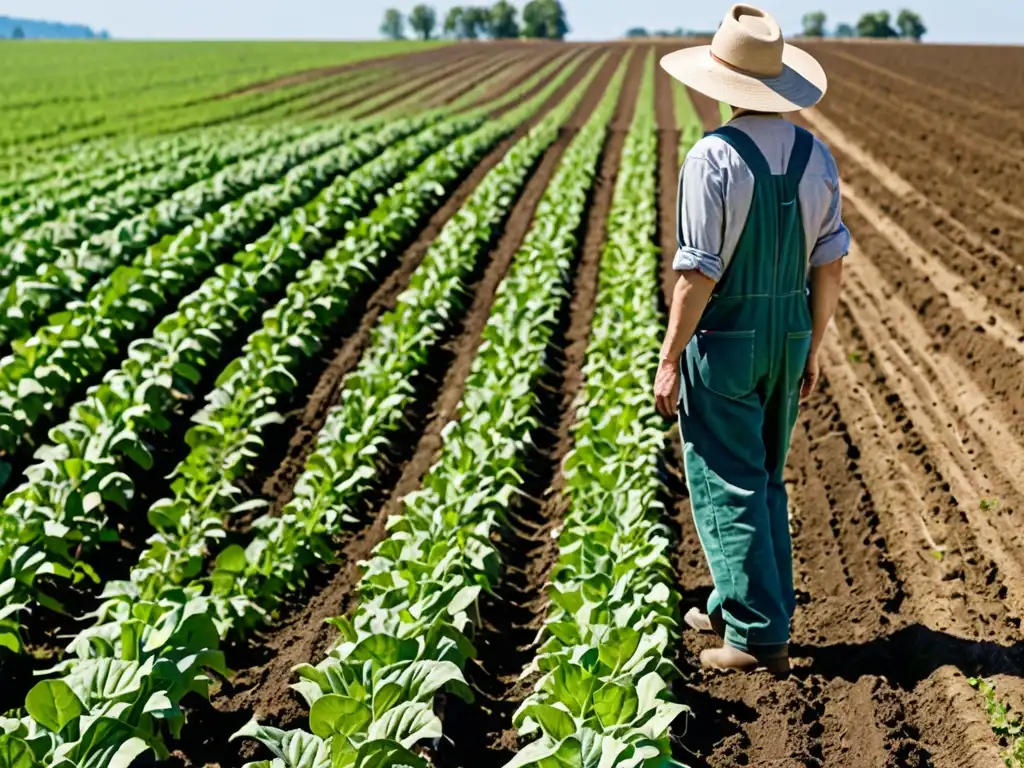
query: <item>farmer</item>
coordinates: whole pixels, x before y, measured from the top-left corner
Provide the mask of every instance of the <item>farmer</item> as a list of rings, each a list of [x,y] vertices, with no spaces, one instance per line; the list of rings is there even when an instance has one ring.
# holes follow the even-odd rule
[[[686,158],[679,180],[678,250],[673,265],[679,274],[655,384],[656,408],[667,418],[678,416],[684,443],[684,463],[695,523],[715,583],[705,613],[693,608],[684,618],[691,628],[719,634],[723,645],[700,654],[703,667],[747,671],[763,668],[781,676],[789,673],[788,640],[795,605],[791,544],[783,470],[801,398],[811,394],[819,378],[818,353],[839,298],[843,260],[851,239],[842,221],[838,171],[830,151],[809,133],[782,118],[782,114],[813,106],[825,94],[827,79],[820,65],[809,54],[785,44],[778,23],[766,11],[738,4],[730,10],[710,46],[687,48],[664,57],[661,67],[690,88],[733,107],[734,119],[698,142]]]

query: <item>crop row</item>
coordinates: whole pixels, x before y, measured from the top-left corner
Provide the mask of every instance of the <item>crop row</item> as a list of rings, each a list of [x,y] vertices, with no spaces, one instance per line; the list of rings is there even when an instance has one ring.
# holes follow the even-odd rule
[[[218,651],[219,636],[245,627],[246,605],[256,609],[250,616],[261,617],[276,605],[282,591],[302,577],[296,566],[309,566],[309,558],[294,558],[299,552],[282,547],[282,531],[298,546],[308,546],[311,540],[289,514],[253,527],[254,539],[244,553],[236,546],[222,551],[210,579],[195,580],[206,557],[201,545],[220,538],[198,505],[188,505],[174,515],[167,503],[157,503],[149,516],[158,530],[128,582],[107,584],[96,627],[81,633],[70,648],[79,657],[62,666],[63,678],[39,683],[26,699],[28,714],[11,729],[41,761],[66,752],[80,761],[101,754],[123,754],[125,761],[147,749],[166,756],[162,735],[166,726],[175,734],[182,718],[176,702],[187,692],[206,692],[205,666],[225,674],[223,655]],[[346,295],[345,268],[365,269],[368,255],[393,253],[422,225],[455,183],[540,102],[535,100],[501,123],[490,123],[433,156],[404,183],[397,185],[373,213],[355,225],[344,242],[309,267],[289,289],[289,297],[264,316],[264,331],[272,331],[294,306],[294,297],[310,297],[310,289],[318,289],[320,298],[301,305],[307,310],[314,306],[329,307],[332,295]],[[120,677],[117,692],[120,708],[83,680],[95,680],[106,668],[132,669]],[[82,737],[82,727],[118,717],[102,740]],[[56,700],[67,703],[60,717],[50,717]],[[127,636],[124,627],[131,626],[133,634]],[[333,285],[322,279],[334,275]]]
[[[310,731],[285,731],[249,723],[238,735],[260,739],[278,759],[249,766],[292,768],[367,765],[426,766],[424,759],[412,751],[421,741],[442,737],[442,722],[434,710],[434,696],[442,691],[470,698],[462,669],[475,652],[472,642],[481,591],[495,587],[501,573],[500,558],[491,537],[506,522],[505,511],[516,490],[528,452],[530,432],[537,426],[538,384],[546,369],[547,351],[566,300],[577,243],[610,118],[621,90],[625,70],[620,68],[596,111],[567,150],[538,207],[533,223],[498,293],[460,405],[459,419],[446,427],[440,459],[425,476],[422,489],[405,497],[403,513],[389,521],[389,535],[373,552],[360,586],[361,602],[352,616],[332,619],[342,634],[339,642],[322,663],[300,667],[296,689],[310,706]],[[345,450],[328,436],[313,459],[306,492],[327,483],[347,482],[366,473],[358,468],[346,477],[344,466],[335,468],[335,453]],[[389,392],[374,393],[382,400]]]
[[[6,498],[0,520],[0,574],[15,582],[2,599],[15,604],[33,600],[52,605],[52,601],[34,587],[40,573],[74,578],[93,575],[86,560],[79,559],[105,540],[116,539],[116,533],[107,526],[106,504],[128,507],[134,495],[133,466],[147,468],[153,463],[146,439],[167,430],[178,399],[200,382],[203,370],[219,360],[223,344],[257,313],[264,298],[282,289],[307,262],[324,251],[353,219],[373,207],[374,198],[431,154],[473,125],[462,120],[440,124],[383,152],[376,159],[334,183],[309,204],[286,217],[263,238],[237,255],[232,265],[222,266],[157,326],[152,337],[133,341],[125,364],[105,376],[84,401],[75,405],[67,422],[51,430],[52,443],[36,453],[40,461],[26,472],[27,481]],[[411,131],[408,124],[385,129],[379,137],[354,142],[342,164],[357,165],[378,154],[387,143]]]
[[[625,143],[600,264],[596,304],[573,435],[575,447],[563,463],[567,512],[559,538],[559,558],[548,581],[549,612],[539,638],[541,645],[531,669],[542,675],[512,719],[521,736],[537,736],[505,768],[575,765],[585,768],[661,765],[671,757],[667,728],[687,708],[668,699],[667,689],[674,672],[673,651],[678,635],[677,598],[672,587],[670,535],[662,520],[664,510],[660,501],[659,459],[664,449],[664,429],[650,396],[662,328],[659,308],[656,181],[658,150],[654,110],[654,57],[647,62],[635,117]]]
[[[195,221],[172,238],[166,238],[98,282],[83,301],[70,303],[30,338],[12,343],[12,353],[0,361],[0,452],[14,453],[34,428],[65,403],[89,378],[105,369],[107,361],[118,352],[123,344],[146,328],[156,314],[226,256],[265,232],[276,218],[313,199],[319,190],[338,174],[356,168],[387,146],[377,134],[368,144],[343,127],[322,132],[297,145],[285,148],[269,157],[260,174],[281,181],[263,185]],[[419,121],[398,123],[398,132],[386,131],[383,135],[396,141],[423,124]],[[14,324],[19,316],[10,313],[3,322]]]
[[[178,139],[167,143],[163,154],[148,153],[136,162],[123,161],[105,173],[84,181],[60,184],[55,190],[45,186],[28,190],[20,199],[0,212],[0,245],[16,238],[37,241],[41,239],[60,245],[73,244],[107,227],[116,216],[127,217],[183,187],[214,173],[230,164],[282,142],[298,138],[313,131],[308,125],[272,132],[250,128],[228,132],[206,132],[189,140]],[[50,221],[47,226],[29,229]]]
[[[173,226],[170,218],[184,208],[176,220],[187,222],[188,205],[200,189],[215,185],[229,189],[244,180],[249,170],[243,162],[309,132],[290,126],[238,137],[235,141],[209,143],[204,150],[177,163],[163,166],[157,172],[131,181],[102,196],[88,198],[85,205],[64,212],[54,220],[46,220],[37,227],[21,230],[26,221],[5,218],[5,226],[16,227],[9,234],[13,239],[0,247],[0,286],[18,276],[27,274],[60,255],[61,250],[95,239],[79,249],[83,254],[118,247],[122,242],[136,240],[142,222],[168,219],[167,226]]]
[[[120,167],[131,169],[140,165],[149,165],[170,153],[186,153],[188,148],[197,149],[206,143],[208,133],[195,132],[190,134],[178,134],[161,139],[147,138],[127,139],[76,146],[41,157],[29,168],[7,174],[0,182],[0,206],[9,206],[29,195],[56,195],[97,180],[101,177],[115,175]],[[237,136],[239,131],[251,131],[250,126],[230,126],[218,130],[227,139]]]
[[[19,241],[14,247],[11,260],[2,271],[5,276],[20,275],[0,291],[0,307],[5,311],[0,326],[0,343],[8,343],[28,332],[43,315],[64,301],[82,293],[96,280],[151,248],[163,247],[162,239],[179,231],[188,224],[243,194],[279,177],[292,165],[349,139],[354,134],[347,127],[331,129],[273,148],[280,140],[268,137],[255,144],[262,153],[250,160],[237,163],[163,200],[153,208],[128,219],[119,220],[120,214],[114,214],[111,220],[116,226],[90,238],[73,249],[40,242]]]

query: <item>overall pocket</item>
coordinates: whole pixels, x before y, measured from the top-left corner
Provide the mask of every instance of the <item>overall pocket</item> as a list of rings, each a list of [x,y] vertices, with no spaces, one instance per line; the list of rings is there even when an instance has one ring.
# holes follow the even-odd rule
[[[732,399],[743,399],[755,389],[755,331],[721,331],[709,330],[696,332],[695,341],[697,371],[705,387],[715,394]]]

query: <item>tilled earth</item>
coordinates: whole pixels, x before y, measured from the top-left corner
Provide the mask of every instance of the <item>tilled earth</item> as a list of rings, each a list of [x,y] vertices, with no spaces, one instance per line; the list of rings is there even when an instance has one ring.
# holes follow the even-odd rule
[[[844,295],[823,354],[824,385],[802,409],[787,472],[799,603],[793,638],[794,674],[788,679],[704,675],[695,664],[708,639],[686,634],[679,646],[677,695],[694,713],[676,728],[677,759],[691,766],[805,766],[983,768],[1000,765],[999,746],[968,676],[991,677],[1006,700],[1023,704],[1024,523],[1024,205],[1019,199],[1024,169],[1024,77],[1024,53],[1011,49],[963,49],[897,45],[825,44],[813,47],[830,74],[830,91],[823,105],[796,118],[832,146],[843,176],[845,217],[854,239]],[[409,69],[380,95],[380,109],[419,93],[427,106],[442,106],[489,82],[494,96],[552,61],[582,65],[547,105],[549,110],[601,60],[602,69],[557,142],[545,154],[471,281],[467,310],[417,386],[423,395],[409,412],[359,524],[338,544],[340,565],[323,570],[271,630],[227,651],[235,676],[219,683],[211,704],[196,705],[177,751],[181,764],[235,766],[258,753],[226,739],[255,713],[266,723],[286,727],[305,726],[307,713],[288,688],[295,663],[320,660],[335,638],[323,620],[351,608],[358,598],[359,561],[385,536],[385,522],[432,465],[459,400],[500,280],[505,275],[563,152],[599,102],[626,46],[505,46],[484,57],[479,46],[454,46],[404,61]],[[500,542],[507,567],[506,582],[484,605],[479,661],[468,671],[478,703],[444,702],[447,739],[432,754],[440,767],[501,765],[518,746],[509,718],[533,683],[518,674],[532,656],[534,636],[546,610],[542,586],[555,556],[551,535],[564,509],[557,468],[571,446],[570,432],[594,303],[596,277],[619,160],[641,76],[646,43],[634,57],[604,151],[574,267],[573,300],[563,308],[543,389],[544,417],[523,498]],[[480,164],[324,344],[324,354],[304,372],[291,413],[266,441],[268,449],[244,489],[283,507],[348,372],[359,362],[375,321],[392,307],[435,236],[515,140],[543,115],[544,110]],[[679,434],[667,423],[670,448],[665,458],[666,496],[678,542],[673,557],[684,609],[704,602],[711,585],[693,526],[681,471]],[[660,72],[657,83],[663,299],[672,291],[678,137],[670,83]],[[326,95],[313,106],[324,117],[366,98],[363,89],[333,91],[346,69],[303,73],[302,81],[324,79]],[[694,96],[695,111],[710,129],[719,117],[716,103]],[[7,678],[23,697],[31,665]],[[270,89],[294,84],[294,77],[253,86]],[[964,64],[957,76],[946,73],[951,57]]]

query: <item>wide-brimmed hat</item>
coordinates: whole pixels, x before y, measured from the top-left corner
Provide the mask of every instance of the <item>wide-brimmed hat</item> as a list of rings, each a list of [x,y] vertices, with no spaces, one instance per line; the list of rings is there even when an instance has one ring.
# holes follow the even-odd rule
[[[661,60],[661,65],[671,76],[697,91],[717,100],[738,108],[767,112],[790,112],[813,106],[824,96],[827,86],[827,78],[820,64],[808,53],[785,43],[780,27],[774,18],[765,11],[749,5],[735,5],[730,10],[709,46],[692,47],[671,53]]]

